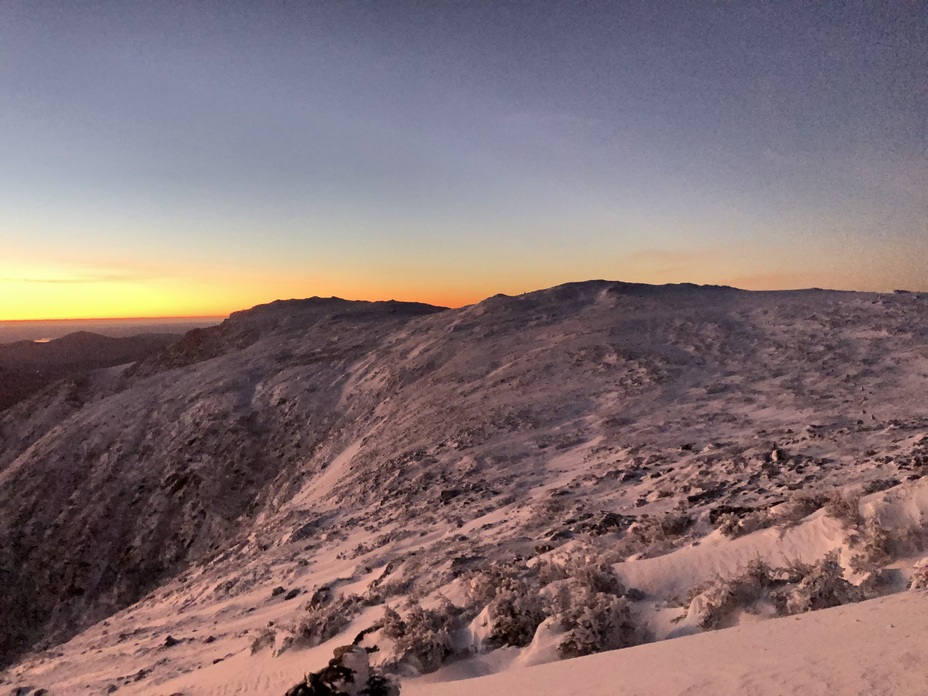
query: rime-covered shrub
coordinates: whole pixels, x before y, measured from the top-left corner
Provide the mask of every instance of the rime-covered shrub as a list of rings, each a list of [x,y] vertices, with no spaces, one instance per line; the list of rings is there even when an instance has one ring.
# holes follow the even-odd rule
[[[812,566],[800,581],[788,591],[781,595],[784,612],[788,614],[796,614],[858,602],[868,598],[863,590],[847,581],[843,576],[844,570],[839,561],[838,552],[832,552],[816,565]]]
[[[697,618],[700,626],[705,629],[714,629],[726,626],[737,611],[748,609],[759,602],[767,602],[773,605],[778,615],[790,615],[857,602],[878,595],[884,578],[880,573],[873,573],[858,587],[846,580],[836,552],[832,552],[816,565],[795,564],[787,568],[772,568],[761,561],[752,562],[743,574],[730,579],[719,579],[693,590],[689,613]]]
[[[274,644],[276,637],[276,632],[269,628],[262,628],[253,638],[250,647],[251,654],[254,655],[264,648],[271,646]]]
[[[661,531],[666,538],[674,538],[683,536],[693,525],[695,521],[693,517],[684,513],[676,512],[672,512],[664,515],[660,520],[660,527]]]
[[[311,603],[307,608],[303,616],[298,619],[293,627],[294,641],[310,647],[318,645],[335,636],[344,629],[359,612],[363,604],[362,598],[353,594],[345,597],[340,597],[326,603],[316,604]]]
[[[903,521],[894,525],[886,525],[876,514],[865,519],[850,535],[850,544],[855,553],[850,560],[850,567],[857,572],[871,573],[888,564],[894,559],[914,554],[925,549],[928,538],[928,529],[917,523],[910,521]]]
[[[730,513],[723,515],[719,518],[718,529],[724,535],[731,538],[737,538],[768,527],[772,525],[774,521],[766,510],[759,510],[740,516]]]
[[[629,613],[626,589],[612,567],[595,551],[570,555],[559,562],[542,559],[529,568],[500,565],[473,575],[470,579],[467,589],[470,602],[470,614],[475,616],[486,607],[490,622],[490,633],[484,641],[490,647],[529,645],[539,625],[549,616],[555,616],[567,632],[562,652],[565,656],[587,654],[634,644],[643,641],[643,633],[636,628]]]
[[[567,634],[558,647],[559,656],[563,659],[587,655],[599,652],[627,647],[641,643],[644,639],[643,633],[633,621],[627,600],[612,594],[590,592],[581,597],[561,597],[562,610],[556,617]]]
[[[802,566],[784,569],[771,569],[764,561],[756,560],[750,563],[741,575],[728,579],[719,578],[707,584],[695,588],[691,593],[689,612],[695,614],[701,628],[709,630],[725,627],[736,612],[747,608],[759,601],[766,599],[774,600],[773,595],[777,589],[791,582],[797,582],[801,579],[803,571]]]
[[[286,692],[286,696],[399,696],[399,686],[386,676],[370,666],[368,651],[363,648],[353,645],[336,648],[334,656],[326,667],[308,675],[300,682]]]
[[[860,494],[857,492],[849,492],[836,490],[829,496],[827,501],[824,506],[827,515],[839,520],[845,528],[853,528],[858,526],[862,522],[860,511]]]
[[[447,606],[442,610],[425,609],[416,605],[403,618],[391,608],[386,608],[383,627],[383,635],[394,641],[396,653],[396,663],[409,665],[420,673],[434,672],[452,653],[451,631],[455,628],[457,617],[452,607]]]
[[[521,647],[530,643],[538,626],[546,618],[538,588],[548,583],[539,580],[539,566],[544,565],[543,573],[547,576],[562,578],[567,575],[554,564],[547,562],[537,565],[528,571],[506,566],[497,566],[477,573],[471,577],[467,589],[470,605],[466,615],[474,616],[487,607],[491,624],[491,631],[486,640],[488,647],[513,646]]]
[[[623,558],[636,553],[642,553],[652,557],[671,550],[681,545],[686,538],[686,534],[694,523],[694,519],[686,514],[676,513],[669,513],[662,516],[643,515],[634,522],[630,524],[612,551],[613,558],[617,555]]]
[[[909,589],[914,590],[924,589],[928,588],[928,556],[915,564],[911,580],[909,584]]]
[[[635,624],[629,608],[629,602],[624,596],[626,589],[611,566],[597,556],[574,556],[566,559],[565,566],[570,578],[560,584],[552,597],[549,610],[567,633],[558,647],[559,654],[563,659],[636,645],[647,640],[646,632]]]
[[[411,594],[415,588],[415,583],[413,578],[404,577],[385,581],[376,586],[372,585],[365,591],[364,596],[365,602],[370,606],[382,604],[390,598],[395,596]]]
[[[786,526],[793,526],[809,515],[823,507],[828,501],[828,496],[816,493],[807,493],[803,492],[795,495],[785,503],[776,509],[776,523]]]
[[[882,526],[876,518],[869,518],[851,540],[851,545],[857,552],[850,560],[850,567],[857,572],[867,572],[872,571],[889,562],[890,558],[889,550],[891,543],[889,532]]]
[[[623,595],[626,589],[615,572],[613,567],[600,559],[587,557],[581,558],[571,557],[567,563],[567,570],[573,580],[586,592],[609,594],[617,596]]]
[[[695,521],[688,515],[680,513],[668,513],[659,517],[644,515],[630,525],[627,531],[645,543],[649,543],[677,538],[686,533]]]
[[[534,576],[537,579],[538,587],[544,587],[554,582],[567,579],[570,575],[563,565],[547,560],[540,560],[532,568]]]
[[[468,598],[472,606],[480,608],[486,606],[495,599],[499,591],[514,581],[514,573],[511,569],[494,566],[479,571],[469,577],[466,588]]]
[[[496,598],[487,606],[492,628],[486,642],[490,647],[509,646],[523,647],[531,642],[538,626],[546,617],[543,605],[539,596],[524,583],[521,588],[517,586],[511,586],[497,593]]]

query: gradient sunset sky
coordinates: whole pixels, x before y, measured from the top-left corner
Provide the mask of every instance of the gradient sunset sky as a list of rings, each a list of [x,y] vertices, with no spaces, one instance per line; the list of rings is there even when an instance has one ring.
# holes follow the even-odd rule
[[[0,0],[0,319],[223,314],[279,298],[337,295],[355,299],[402,299],[456,305],[593,277],[631,281],[717,283],[755,289],[826,287],[863,290],[928,289],[928,4],[923,0],[876,2],[351,2],[173,2]]]

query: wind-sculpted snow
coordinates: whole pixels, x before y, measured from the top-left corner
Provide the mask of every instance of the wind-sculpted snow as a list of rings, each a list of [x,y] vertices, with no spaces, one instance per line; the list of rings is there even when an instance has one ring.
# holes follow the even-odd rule
[[[236,314],[220,326],[189,333],[181,343],[118,374],[110,372],[7,413],[0,424],[0,545],[2,561],[0,652],[11,661],[23,648],[49,646],[128,606],[110,620],[126,627],[148,606],[169,601],[190,621],[228,609],[241,630],[255,630],[273,616],[278,643],[300,647],[300,626],[338,625],[338,637],[376,626],[386,607],[437,611],[447,599],[455,608],[437,623],[451,632],[428,657],[485,649],[476,625],[485,620],[490,635],[536,636],[529,651],[539,652],[555,621],[578,632],[561,654],[588,653],[590,636],[603,634],[611,646],[698,630],[698,617],[669,627],[667,611],[710,580],[706,568],[728,568],[718,559],[698,561],[692,574],[669,560],[656,575],[624,561],[698,548],[706,540],[775,532],[821,508],[831,490],[855,486],[865,494],[909,484],[928,468],[928,302],[917,296],[812,291],[753,293],[724,287],[651,286],[595,281],[513,297],[497,296],[458,311],[397,303],[354,303],[336,299],[281,302]],[[812,522],[796,531],[796,561],[813,566],[845,542],[840,526]],[[604,592],[564,571],[535,570],[540,561],[556,565],[579,555],[614,565],[623,591]],[[487,571],[539,595],[527,609],[466,589]],[[254,603],[280,584],[309,596],[325,586],[308,622],[299,609],[305,599],[256,611]],[[401,656],[382,638],[385,667],[404,673],[427,658]],[[163,680],[194,668],[192,661],[139,678]],[[503,606],[512,629],[492,628]],[[466,621],[472,621],[466,649],[457,644]],[[319,665],[308,664],[289,684]]]

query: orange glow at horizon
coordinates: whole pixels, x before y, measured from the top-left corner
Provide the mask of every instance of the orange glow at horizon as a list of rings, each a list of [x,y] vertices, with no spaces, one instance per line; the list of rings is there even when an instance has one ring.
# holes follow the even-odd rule
[[[78,282],[49,280],[40,282],[8,280],[0,282],[0,321],[206,317],[224,317],[234,312],[282,299],[300,299],[313,296],[336,296],[348,299],[413,301],[448,307],[458,307],[485,299],[479,291],[456,288],[444,291],[410,287],[396,287],[388,289],[364,282],[320,282],[307,279],[271,277],[258,275],[245,278],[216,278],[208,279],[175,278],[168,280],[109,280]]]
[[[219,317],[277,300],[335,296],[350,300],[421,302],[450,308],[472,304],[499,293],[515,295],[570,282],[597,278],[655,284],[672,283],[723,284],[753,290],[792,289],[813,287],[886,292],[900,286],[923,292],[924,264],[920,255],[910,254],[901,263],[895,255],[871,255],[865,264],[827,248],[815,253],[785,247],[768,249],[764,255],[750,249],[647,249],[601,254],[596,258],[558,256],[530,259],[501,255],[452,262],[436,259],[428,262],[357,259],[348,273],[323,266],[305,268],[293,263],[289,268],[249,267],[242,265],[210,266],[189,261],[184,266],[144,264],[123,259],[92,263],[46,265],[26,259],[0,261],[0,321],[196,317]],[[771,267],[767,259],[775,258],[781,263]]]

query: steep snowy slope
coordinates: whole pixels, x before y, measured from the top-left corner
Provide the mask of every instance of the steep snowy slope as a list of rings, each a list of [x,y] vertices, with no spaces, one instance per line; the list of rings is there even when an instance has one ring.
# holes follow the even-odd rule
[[[690,285],[658,287],[596,281],[512,297],[499,296],[457,311],[413,305],[315,300],[279,303],[236,314],[221,326],[190,333],[179,346],[119,373],[111,371],[6,413],[0,424],[0,541],[2,652],[10,660],[28,646],[46,647],[127,606],[62,648],[31,657],[9,673],[12,683],[40,675],[44,685],[82,684],[91,692],[112,685],[150,690],[240,652],[263,635],[281,650],[293,637],[331,649],[382,618],[385,604],[404,610],[409,598],[435,608],[447,600],[470,622],[468,583],[489,570],[513,580],[515,569],[593,554],[636,592],[619,592],[640,624],[658,639],[700,630],[702,617],[686,598],[715,572],[741,572],[739,562],[690,563],[688,554],[715,539],[742,536],[755,544],[822,507],[830,490],[851,487],[862,493],[902,490],[928,467],[928,303],[918,297],[816,291],[761,293]],[[836,548],[848,567],[851,531],[820,512],[800,527],[792,560],[813,564]],[[355,595],[344,622],[314,638],[300,633],[305,604],[335,606]],[[276,661],[291,684],[318,664],[298,654],[299,640]],[[681,566],[651,572],[622,562],[678,550]],[[161,646],[167,634],[184,634],[191,649],[170,651]],[[464,650],[488,651],[473,627]],[[81,651],[104,651],[108,664],[97,668]],[[922,547],[915,541],[889,555],[909,558]],[[515,659],[514,647],[502,647],[489,662]],[[307,594],[296,601],[272,592],[278,586]],[[193,633],[215,635],[201,646]],[[544,630],[532,642],[541,651]]]
[[[209,331],[211,354],[229,352],[225,360],[198,362],[182,372],[151,369],[149,378],[101,372],[94,379],[68,383],[4,413],[0,427],[0,567],[5,581],[0,592],[0,656],[8,658],[43,635],[55,641],[141,597],[188,561],[214,554],[274,495],[276,477],[287,483],[313,465],[312,451],[323,443],[336,417],[333,412],[352,361],[375,350],[382,337],[414,316],[435,310],[423,306],[319,300],[298,304],[278,323],[278,306],[236,317]],[[299,394],[294,404],[284,404],[272,385],[290,383]],[[203,332],[195,331],[159,359],[169,363]],[[242,336],[263,338],[261,345],[250,345]]]

